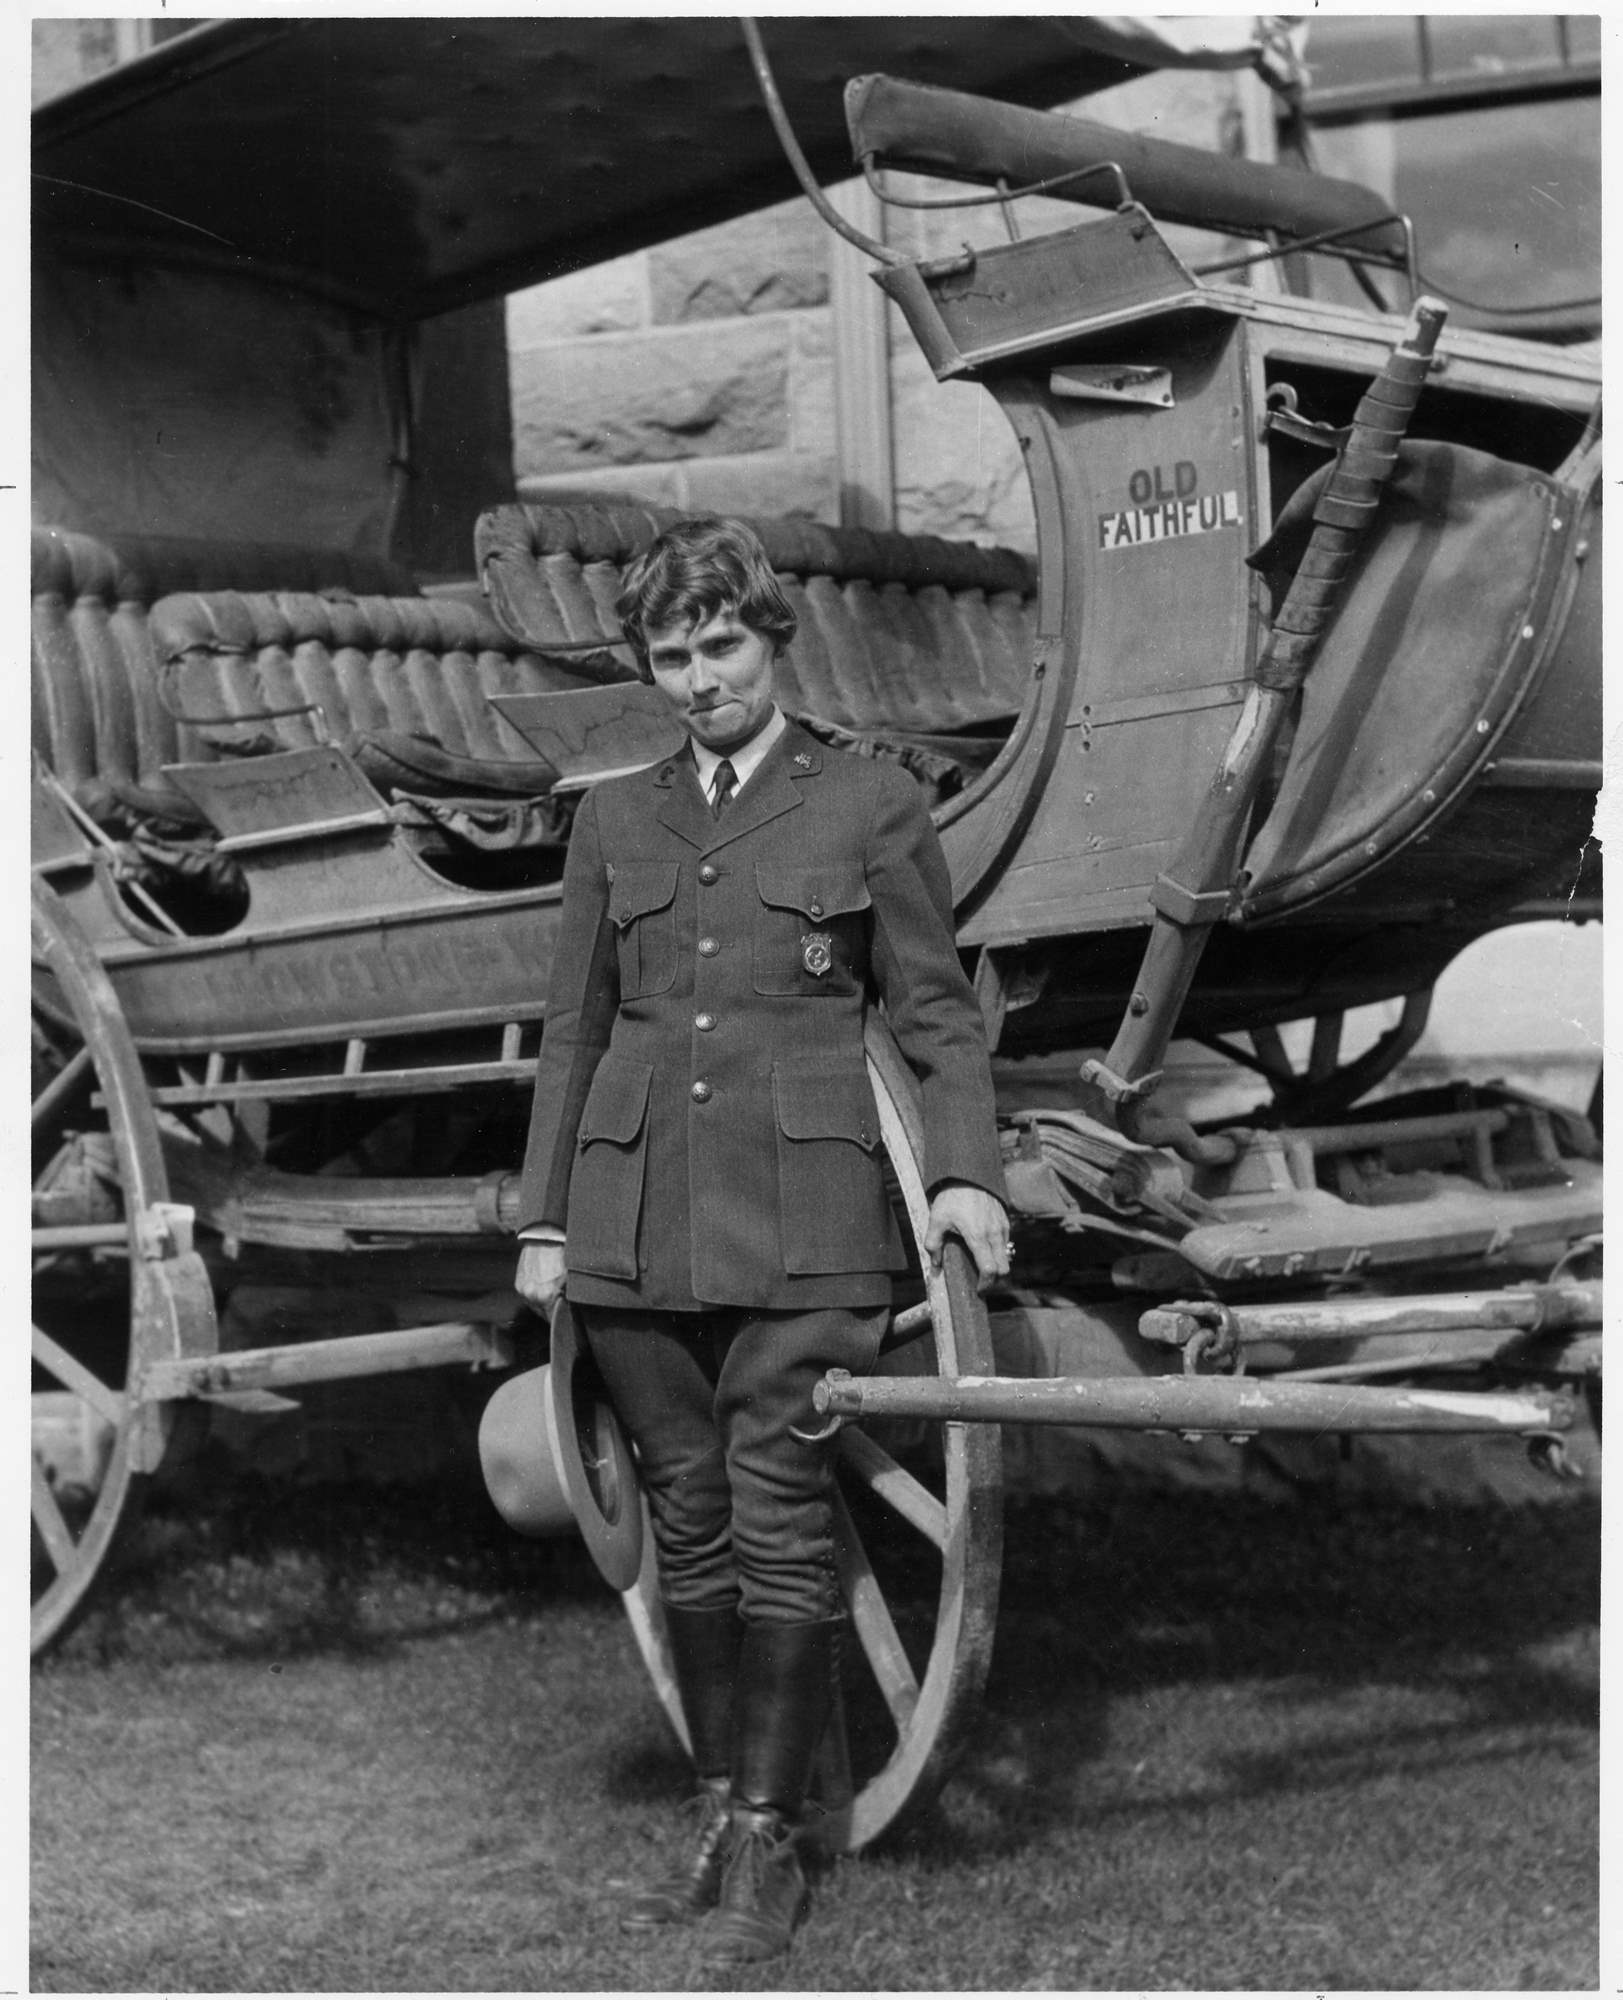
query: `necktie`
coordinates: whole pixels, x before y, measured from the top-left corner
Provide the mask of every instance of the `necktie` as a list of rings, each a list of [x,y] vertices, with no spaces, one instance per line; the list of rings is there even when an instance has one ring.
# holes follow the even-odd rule
[[[723,758],[716,767],[713,778],[712,807],[713,817],[719,817],[733,796],[737,788],[736,773],[730,759]]]

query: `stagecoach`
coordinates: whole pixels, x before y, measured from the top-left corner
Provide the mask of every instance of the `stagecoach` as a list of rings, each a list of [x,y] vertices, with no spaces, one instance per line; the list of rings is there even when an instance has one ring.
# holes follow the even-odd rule
[[[1558,1465],[1578,1401],[1598,1383],[1600,1154],[1591,1119],[1508,1086],[1383,1090],[1423,1032],[1436,979],[1469,942],[1509,923],[1598,917],[1600,480],[1597,365],[1555,347],[1453,328],[1417,288],[1413,231],[1366,189],[1118,133],[1074,118],[870,73],[845,90],[850,163],[958,181],[1014,216],[1031,188],[1081,204],[1074,224],[922,262],[864,243],[937,377],[983,384],[1018,435],[1035,500],[1040,556],[782,519],[756,522],[801,615],[783,699],[824,740],[903,763],[927,790],[953,875],[960,946],[997,1060],[1021,1293],[981,1302],[958,1253],[903,1280],[878,1373],[821,1386],[821,1422],[842,1469],[841,1559],[853,1620],[846,1723],[826,1762],[822,1836],[859,1847],[939,1786],[971,1716],[993,1642],[1001,1542],[1001,1426],[1046,1422],[1244,1439],[1267,1433],[1507,1433]],[[505,503],[470,521],[479,582],[423,589],[379,548],[74,525],[35,530],[33,855],[34,1645],[49,1646],[84,1608],[166,1454],[212,1407],[272,1413],[303,1385],[411,1368],[507,1370],[535,1353],[510,1289],[516,1175],[573,807],[597,778],[653,759],[670,740],[613,621],[618,572],[671,515],[646,506]],[[444,1315],[268,1348],[221,1347],[220,1301],[264,1274],[337,1294],[439,1293]],[[142,248],[172,300],[209,285],[309,301],[311,335],[389,354],[404,297],[324,298],[258,259],[154,239]],[[924,1218],[912,1081],[876,1017],[869,1064],[898,1207],[917,1242]],[[1173,1032],[1243,1064],[1258,1086],[1243,1116],[1192,1122],[1157,1088]],[[586,1510],[632,1509],[585,1372],[562,1417]],[[237,23],[191,35],[190,71],[252,95],[278,25]],[[120,279],[86,234],[82,191],[42,231],[63,298]],[[1308,255],[1349,262],[1372,298],[1354,311],[1252,279]],[[658,1692],[680,1731],[648,1558],[624,1598]],[[51,124],[46,162],[65,185],[75,146],[113,149],[91,106]],[[1025,1057],[1068,1058],[1071,1089],[1010,1102]],[[1346,1015],[1375,1000],[1402,1006],[1374,1046],[1343,1054]],[[1182,226],[1222,235],[1229,253],[1199,270],[1168,239]],[[1283,1029],[1307,1021],[1307,1055],[1293,1063]],[[514,267],[493,255],[481,269],[493,295]],[[762,58],[765,98],[798,151]],[[396,475],[375,458],[380,510]]]

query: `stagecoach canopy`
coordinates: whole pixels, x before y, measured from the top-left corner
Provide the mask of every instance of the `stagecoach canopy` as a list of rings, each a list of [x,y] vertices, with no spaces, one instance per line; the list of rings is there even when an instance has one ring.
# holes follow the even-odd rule
[[[797,188],[763,108],[738,21],[728,17],[524,17],[229,19],[208,23],[40,107],[33,116],[36,242],[114,258],[259,267],[389,318],[418,318],[548,278],[793,195]],[[1038,106],[1076,97],[1140,73],[1156,52],[1153,40],[1059,17],[862,15],[768,19],[762,27],[784,99],[815,170],[827,180],[851,173],[841,88],[852,74],[876,69]],[[1246,61],[1247,45],[1213,46],[1212,62]],[[1169,43],[1167,61],[1205,59]]]

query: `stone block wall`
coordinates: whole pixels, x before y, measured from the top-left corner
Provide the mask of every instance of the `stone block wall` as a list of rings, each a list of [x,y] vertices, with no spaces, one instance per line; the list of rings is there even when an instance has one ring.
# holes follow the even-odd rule
[[[507,301],[515,474],[521,495],[628,494],[662,505],[834,518],[833,401],[828,318],[828,256],[824,230],[806,203],[798,199],[526,291]]]

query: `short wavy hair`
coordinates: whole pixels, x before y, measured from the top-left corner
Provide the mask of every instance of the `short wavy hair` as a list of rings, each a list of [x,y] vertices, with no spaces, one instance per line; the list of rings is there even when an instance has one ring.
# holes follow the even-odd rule
[[[735,612],[745,626],[772,641],[778,656],[789,646],[797,630],[798,619],[755,531],[739,520],[707,516],[679,522],[661,533],[626,569],[615,605],[624,633],[634,649],[642,678],[651,679],[646,634],[648,626],[701,622],[725,610]]]

